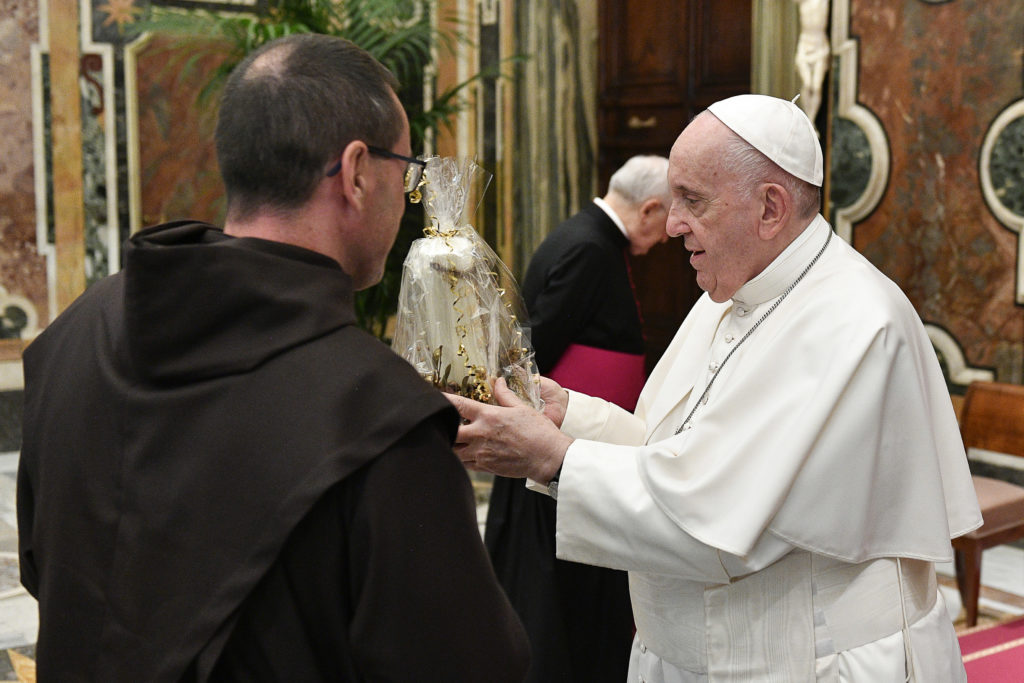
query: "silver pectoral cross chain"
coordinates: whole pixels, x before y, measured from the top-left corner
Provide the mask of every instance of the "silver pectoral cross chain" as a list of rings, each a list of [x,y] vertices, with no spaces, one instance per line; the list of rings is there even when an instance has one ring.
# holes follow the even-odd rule
[[[676,429],[675,434],[677,435],[689,426],[693,417],[699,406],[706,402],[709,391],[724,366],[738,349],[779,305],[807,274],[822,255],[830,242],[833,232],[830,228],[825,243],[819,251],[800,274],[775,301],[771,306],[743,336],[737,344],[732,348],[718,367],[697,401],[681,425]]]

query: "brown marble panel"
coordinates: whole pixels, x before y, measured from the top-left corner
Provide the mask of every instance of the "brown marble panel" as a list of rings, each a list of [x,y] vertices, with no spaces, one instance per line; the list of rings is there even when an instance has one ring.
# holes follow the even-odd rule
[[[188,218],[221,224],[223,220],[223,186],[220,180],[213,141],[217,96],[198,102],[197,97],[224,55],[210,50],[212,42],[197,39],[187,47],[177,46],[171,38],[154,38],[142,49],[137,62],[142,227],[169,220]]]
[[[48,320],[45,260],[37,253],[34,175],[31,70],[31,44],[38,42],[38,4],[32,0],[0,0],[0,125],[0,284],[9,294],[20,296],[30,301],[36,309],[41,328]]]
[[[66,1],[48,3],[50,96],[51,112],[53,215],[57,275],[56,282],[57,309],[63,310],[84,291],[86,285],[84,243],[85,232],[83,166],[83,144],[80,84],[81,58],[79,5]]]
[[[962,344],[969,364],[994,367],[1001,380],[1020,382],[1024,349],[1024,309],[1014,304],[1017,234],[1000,225],[988,209],[981,193],[978,162],[986,130],[1002,109],[1022,97],[1022,37],[1024,33],[1024,4],[1018,0],[957,0],[939,5],[914,0],[850,0],[850,32],[859,42],[859,101],[878,117],[887,135],[892,161],[889,184],[878,208],[854,229],[854,246],[903,288],[925,321],[943,326]]]

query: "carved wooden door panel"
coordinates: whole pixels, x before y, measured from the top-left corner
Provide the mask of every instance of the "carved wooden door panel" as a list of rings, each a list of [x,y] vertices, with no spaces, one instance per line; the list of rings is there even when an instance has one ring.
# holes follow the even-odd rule
[[[647,0],[640,2],[601,0],[599,11],[598,155],[600,187],[605,189],[611,173],[634,154],[658,154],[667,156],[676,137],[695,115],[717,100],[749,91],[751,63],[751,0]],[[701,293],[680,238],[654,248],[647,256],[632,259],[632,269],[644,318],[649,370],[658,361],[681,322]]]

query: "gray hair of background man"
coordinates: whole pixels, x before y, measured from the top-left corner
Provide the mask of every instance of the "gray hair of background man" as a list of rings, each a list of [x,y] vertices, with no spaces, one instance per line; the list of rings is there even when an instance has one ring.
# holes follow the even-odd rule
[[[395,76],[363,49],[342,38],[318,34],[296,34],[272,41],[250,54],[232,72],[222,96],[215,136],[218,159],[227,194],[229,215],[236,219],[248,218],[261,209],[285,211],[303,206],[324,176],[325,169],[354,139],[389,150],[401,134],[403,113],[394,96],[399,86]]]
[[[655,155],[639,155],[631,158],[612,175],[609,184],[609,192],[614,192],[632,205],[638,205],[652,197],[662,200],[666,208],[671,204],[670,189],[668,183],[668,170],[669,162],[667,158]]]
[[[728,137],[721,160],[722,167],[728,169],[743,181],[749,197],[761,182],[770,181],[783,186],[793,198],[796,214],[802,218],[812,218],[821,208],[821,189],[814,185],[790,174],[761,152],[726,126]],[[705,112],[700,115],[713,115]]]

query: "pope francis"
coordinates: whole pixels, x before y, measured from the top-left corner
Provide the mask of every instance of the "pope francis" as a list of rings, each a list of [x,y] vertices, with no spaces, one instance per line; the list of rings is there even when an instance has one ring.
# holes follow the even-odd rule
[[[463,417],[456,450],[469,468],[531,479],[533,487],[557,499],[557,554],[563,559],[628,570],[636,628],[628,678],[629,682],[843,681],[940,683],[966,680],[955,633],[936,583],[933,563],[952,559],[950,540],[982,524],[947,388],[922,323],[902,291],[842,239],[819,213],[823,155],[810,120],[794,103],[759,95],[742,95],[715,103],[686,126],[670,152],[669,180],[673,198],[666,229],[670,237],[682,237],[704,295],[688,316],[645,386],[634,413],[542,380],[543,416],[498,387],[499,407],[450,396]]]

